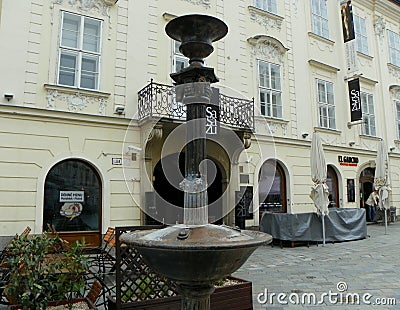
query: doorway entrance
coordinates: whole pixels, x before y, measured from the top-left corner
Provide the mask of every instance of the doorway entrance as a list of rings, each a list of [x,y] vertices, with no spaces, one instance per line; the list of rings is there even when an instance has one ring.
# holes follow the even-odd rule
[[[81,241],[84,237],[87,247],[95,247],[100,245],[101,237],[102,183],[99,175],[92,165],[82,160],[76,159],[69,159],[60,162],[51,168],[45,179],[44,194],[43,225],[43,231],[48,230],[48,225],[52,225],[62,238],[70,242]]]
[[[360,193],[360,206],[361,208],[365,208],[365,203],[372,191],[373,191],[374,183],[375,168],[369,167],[363,170],[360,175],[359,183]]]
[[[145,216],[145,221],[146,225],[170,224],[181,223],[183,222],[184,193],[180,188],[179,184],[183,181],[184,177],[185,157],[185,152],[178,154],[173,154],[165,157],[156,164],[153,174],[153,181],[154,193],[147,193],[146,198],[146,208],[148,212]],[[216,177],[210,183],[207,190],[208,196],[208,201],[209,223],[222,224],[223,211],[222,204],[222,195],[224,190],[223,185],[223,169],[216,160],[209,157],[208,158],[212,163],[208,162],[207,170]],[[180,174],[175,172],[180,170]],[[172,171],[172,173],[167,172]]]

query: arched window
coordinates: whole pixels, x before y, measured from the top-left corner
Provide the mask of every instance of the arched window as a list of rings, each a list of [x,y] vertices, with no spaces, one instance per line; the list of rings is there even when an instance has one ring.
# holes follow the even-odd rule
[[[101,215],[101,203],[102,199],[101,186],[101,180],[96,170],[89,164],[81,160],[73,159],[69,159],[61,162],[52,167],[47,175],[45,182],[44,197],[43,230],[47,230],[47,225],[52,225],[58,232],[63,233],[63,238],[74,240],[79,240],[85,237],[86,244],[96,244],[100,241]]]
[[[328,165],[327,168],[327,179],[326,183],[329,189],[329,198],[330,204],[329,202],[329,207],[340,207],[339,201],[338,180],[337,174],[333,167]]]
[[[259,193],[260,215],[264,211],[286,213],[287,211],[286,186],[286,179],[284,171],[282,167],[279,163],[274,160],[267,160],[262,166],[260,170],[259,179]]]

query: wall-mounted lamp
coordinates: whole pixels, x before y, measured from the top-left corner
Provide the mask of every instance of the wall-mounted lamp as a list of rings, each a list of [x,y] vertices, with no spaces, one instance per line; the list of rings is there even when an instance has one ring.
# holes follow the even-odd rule
[[[116,106],[115,109],[115,113],[120,115],[123,114],[124,114],[125,110],[126,109],[122,106]]]
[[[351,147],[355,145],[355,143],[356,142],[352,141],[350,142],[349,143],[350,148]]]
[[[310,134],[306,133],[302,133],[302,136],[304,139],[308,137],[307,136]]]
[[[389,152],[392,152],[397,148],[393,146],[392,147],[391,146],[389,150],[391,151]]]
[[[252,155],[251,157],[250,155],[245,161],[246,163],[250,163],[253,159]]]
[[[5,100],[6,98],[8,102],[9,101],[12,99],[13,99],[14,95],[10,93],[5,93],[4,96]]]

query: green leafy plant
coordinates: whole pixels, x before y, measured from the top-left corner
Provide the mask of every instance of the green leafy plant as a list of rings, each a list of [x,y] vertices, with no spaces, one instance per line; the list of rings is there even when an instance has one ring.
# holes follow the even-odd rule
[[[84,294],[85,280],[83,275],[87,269],[87,263],[82,251],[84,243],[76,242],[65,249],[61,250],[62,241],[58,236],[54,237],[45,233],[42,235],[37,235],[28,237],[24,236],[16,238],[7,246],[7,257],[3,263],[10,271],[10,278],[8,283],[5,288],[4,292],[11,304],[20,304],[23,309],[45,309],[48,302],[51,301],[70,300]]]

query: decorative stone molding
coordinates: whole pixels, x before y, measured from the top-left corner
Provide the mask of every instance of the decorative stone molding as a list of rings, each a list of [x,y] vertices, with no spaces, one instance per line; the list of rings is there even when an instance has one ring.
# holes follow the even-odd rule
[[[205,7],[206,8],[210,8],[211,6],[210,0],[182,0],[188,2],[189,2],[195,5],[201,5]]]
[[[282,65],[284,64],[284,58],[286,53],[289,49],[284,46],[280,41],[272,37],[263,35],[257,35],[246,40],[253,46],[252,53],[255,57],[259,57],[261,58],[268,59],[268,61],[278,63]]]
[[[398,67],[392,64],[388,63],[388,70],[391,75],[395,78],[399,80],[400,80],[400,67]]]
[[[284,18],[275,14],[262,10],[253,6],[249,6],[248,8],[250,13],[250,18],[252,22],[255,22],[262,26],[264,26],[267,31],[272,28],[277,28],[275,29],[281,30],[282,26],[282,23]]]
[[[105,0],[52,0],[50,4],[50,8],[53,9],[55,4],[62,5],[66,2],[66,4],[82,12],[87,13],[100,14],[104,16],[109,16],[108,10],[111,6],[115,4],[115,1]]]
[[[244,133],[243,136],[243,144],[245,148],[245,149],[249,149],[251,145],[251,134],[249,133]]]
[[[374,26],[375,34],[380,38],[384,36],[385,31],[386,27],[386,23],[383,17],[381,16],[377,16],[374,21]]]
[[[389,91],[392,99],[398,101],[400,101],[400,85],[392,85],[389,87]]]
[[[318,35],[312,32],[308,32],[308,35],[310,39],[310,45],[316,46],[319,50],[323,52],[327,51],[332,52],[334,51],[334,46],[335,42],[331,40],[324,37]]]
[[[154,142],[159,141],[162,139],[163,133],[163,129],[162,125],[158,124],[157,124],[150,130],[147,136],[147,142]]]
[[[46,97],[47,101],[46,109],[54,109],[61,104],[65,105],[68,111],[75,112],[79,112],[84,110],[89,105],[98,105],[98,112],[100,115],[104,115],[109,95],[108,93],[100,93],[88,91],[83,91],[72,89],[65,89],[61,87],[47,84],[45,86],[47,93]]]

